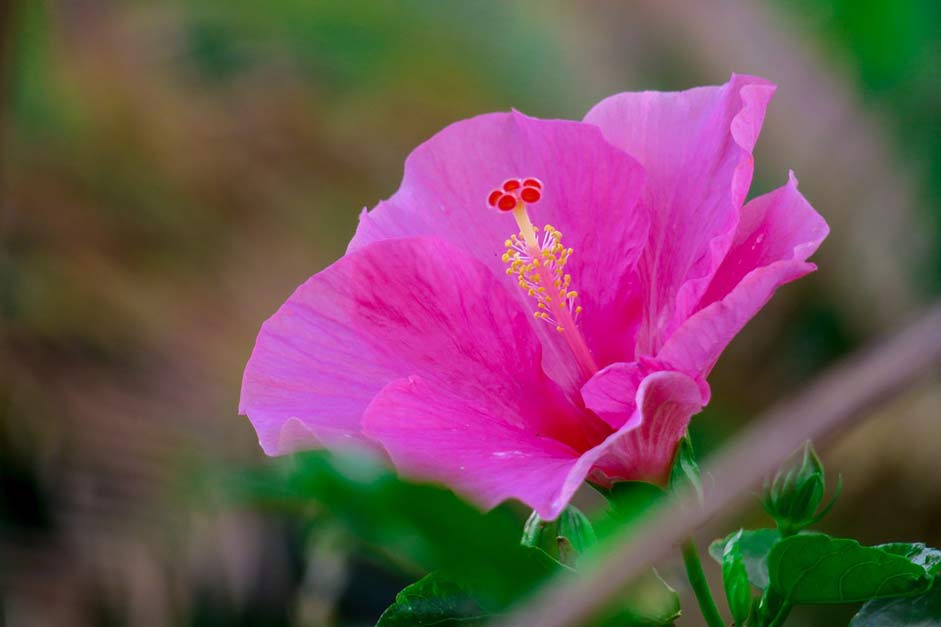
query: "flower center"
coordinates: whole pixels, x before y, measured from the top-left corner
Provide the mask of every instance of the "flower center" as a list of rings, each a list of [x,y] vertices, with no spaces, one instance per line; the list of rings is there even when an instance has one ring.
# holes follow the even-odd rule
[[[537,178],[510,179],[488,196],[488,205],[504,212],[512,212],[519,228],[519,234],[513,234],[505,241],[506,251],[501,259],[508,264],[507,274],[517,277],[520,287],[536,300],[535,317],[553,326],[566,340],[586,380],[599,370],[577,326],[582,310],[577,303],[578,293],[571,288],[571,275],[564,272],[564,268],[573,252],[573,248],[566,248],[562,243],[563,234],[551,225],[545,225],[540,236],[540,228],[533,225],[527,210],[527,204],[535,204],[541,199],[543,186]]]

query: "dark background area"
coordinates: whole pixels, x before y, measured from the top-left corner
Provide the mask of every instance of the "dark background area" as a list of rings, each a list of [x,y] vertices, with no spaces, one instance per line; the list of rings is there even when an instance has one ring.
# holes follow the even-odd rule
[[[0,1],[2,107],[0,185],[0,624],[7,627],[138,625],[370,625],[399,589],[422,574],[425,557],[449,540],[432,520],[412,515],[434,502],[447,527],[513,535],[526,513],[513,503],[485,518],[440,490],[403,485],[367,462],[315,454],[293,460],[264,459],[247,420],[236,415],[241,373],[260,323],[306,278],[342,254],[362,209],[395,192],[407,152],[440,128],[462,117],[514,107],[532,115],[579,119],[595,101],[616,91],[683,88],[724,82],[732,71],[764,75],[780,85],[758,146],[754,195],[785,183],[788,167],[833,231],[816,258],[820,272],[782,290],[728,350],[712,377],[714,401],[692,426],[701,451],[712,450],[776,400],[788,396],[836,360],[902,323],[938,295],[941,278],[941,5],[931,0],[716,1],[374,2],[279,0],[69,1]],[[823,453],[830,471],[844,474],[844,496],[823,527],[870,543],[915,539],[941,546],[941,480],[936,453],[941,439],[941,385],[935,380],[901,397]],[[845,620],[852,607],[801,615],[802,625],[833,625]],[[757,509],[743,518],[751,524],[768,523]]]

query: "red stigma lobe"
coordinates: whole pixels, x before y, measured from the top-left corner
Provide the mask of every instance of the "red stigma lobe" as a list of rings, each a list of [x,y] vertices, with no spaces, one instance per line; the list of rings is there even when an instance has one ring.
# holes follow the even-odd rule
[[[521,200],[527,203],[531,204],[535,203],[539,201],[541,197],[541,193],[538,188],[530,187],[524,187],[519,194]]]
[[[500,210],[504,211],[508,211],[512,210],[517,206],[518,202],[517,198],[510,194],[503,194],[499,199],[497,206]]]
[[[513,178],[505,180],[500,187],[491,191],[486,199],[489,206],[504,211],[511,211],[522,203],[533,204],[541,199],[543,185],[539,179],[531,177],[524,179]]]

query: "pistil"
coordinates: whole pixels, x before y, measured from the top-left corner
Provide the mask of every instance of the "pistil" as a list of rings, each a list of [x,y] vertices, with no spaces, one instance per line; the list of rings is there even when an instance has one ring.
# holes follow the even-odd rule
[[[555,326],[556,331],[563,335],[585,380],[594,375],[598,368],[577,326],[582,309],[576,302],[578,295],[576,291],[570,289],[571,276],[564,273],[564,268],[573,250],[562,245],[562,233],[550,225],[543,227],[543,234],[540,242],[539,228],[533,225],[527,210],[527,203],[532,204],[540,200],[543,186],[537,179],[531,178],[526,180],[511,179],[505,182],[502,188],[491,193],[488,200],[490,205],[504,211],[511,211],[519,227],[519,235],[513,235],[505,242],[507,250],[503,257],[504,262],[509,263],[508,274],[517,276],[521,288],[537,300],[537,308],[534,312],[534,317]]]

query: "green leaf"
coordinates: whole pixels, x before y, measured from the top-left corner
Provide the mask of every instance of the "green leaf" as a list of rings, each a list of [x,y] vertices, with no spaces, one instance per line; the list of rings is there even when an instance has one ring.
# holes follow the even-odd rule
[[[933,577],[937,575],[941,570],[941,550],[926,546],[924,543],[888,543],[875,547],[887,552],[905,557],[914,564],[921,566]]]
[[[742,530],[734,532],[725,538],[713,542],[709,548],[709,555],[722,566],[725,553],[729,544],[738,545],[750,584],[762,590],[767,588],[769,583],[767,558],[772,548],[781,538],[780,532],[776,529],[759,529],[755,530]]]
[[[876,600],[866,603],[850,622],[850,627],[937,627],[941,622],[941,586],[936,585],[928,592],[919,596]]]
[[[854,540],[832,538],[823,534],[805,534],[783,539],[772,548],[768,558],[770,586],[787,605],[846,603],[924,592],[930,585],[931,579],[923,567],[912,563],[908,558],[874,547],[864,547]]]
[[[396,595],[395,601],[381,616],[376,627],[450,626],[483,624],[489,615],[478,603],[464,587],[450,580],[438,573],[432,573],[407,587]]]
[[[671,471],[669,483],[671,490],[675,491],[687,486],[694,490],[701,500],[702,492],[701,473],[689,435],[687,434],[678,443]]]

